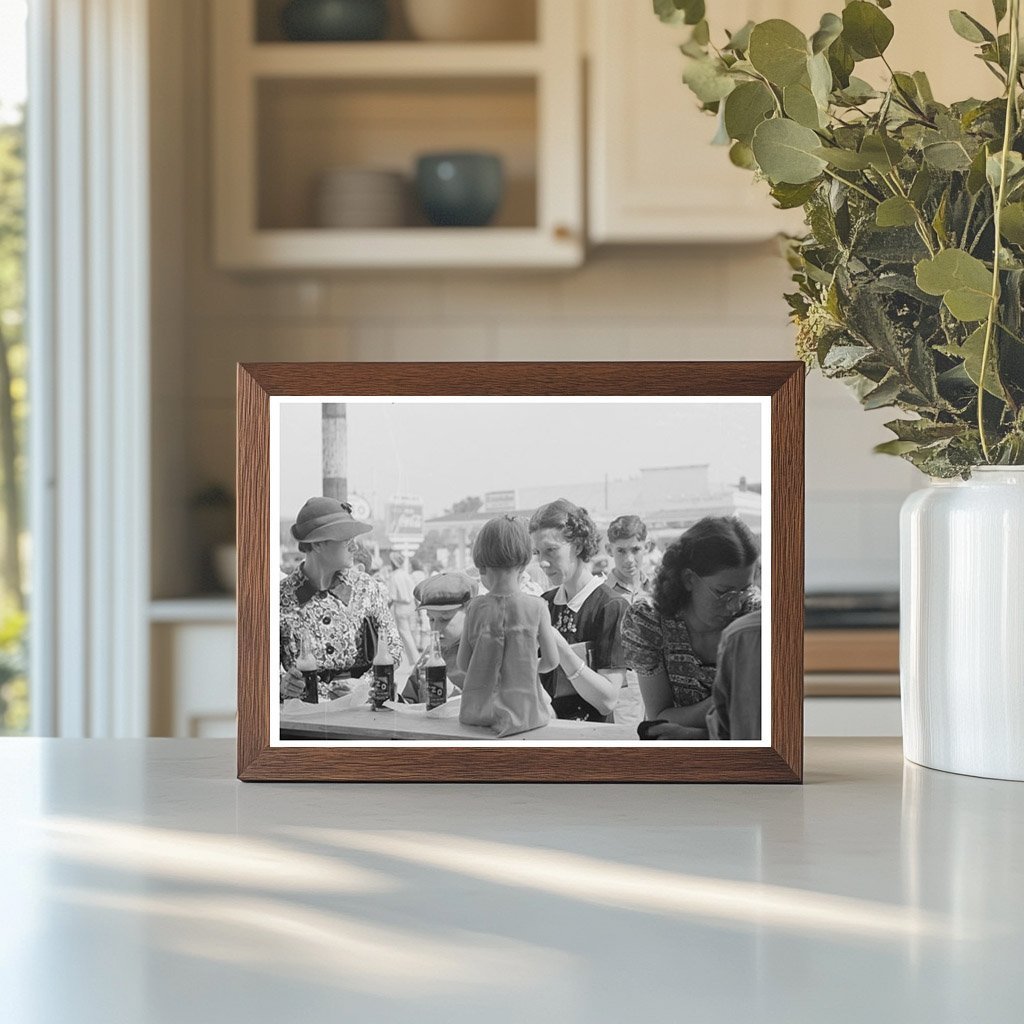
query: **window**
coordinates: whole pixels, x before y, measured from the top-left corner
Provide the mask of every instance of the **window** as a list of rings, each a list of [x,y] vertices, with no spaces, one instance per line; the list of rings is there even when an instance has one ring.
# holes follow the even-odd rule
[[[0,0],[0,735],[26,732],[29,724],[29,698],[26,645],[27,629],[27,559],[29,555],[25,508],[25,454],[28,402],[26,381],[27,355],[25,336],[25,212],[26,0]]]

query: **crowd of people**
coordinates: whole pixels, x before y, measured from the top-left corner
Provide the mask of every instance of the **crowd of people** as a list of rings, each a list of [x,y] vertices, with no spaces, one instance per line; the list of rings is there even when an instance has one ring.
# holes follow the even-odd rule
[[[398,698],[417,704],[426,698],[425,658],[418,624],[422,616],[439,635],[449,696],[460,696],[460,721],[490,728],[498,737],[526,732],[555,718],[630,724],[642,739],[759,739],[761,731],[761,646],[758,542],[746,525],[734,517],[708,517],[698,522],[660,553],[640,516],[618,516],[602,534],[586,510],[563,498],[541,506],[528,520],[502,515],[485,522],[472,545],[476,573],[436,570],[430,573],[393,551],[382,573],[376,570],[363,540],[373,526],[355,520],[348,505],[322,496],[306,501],[291,530],[304,560],[280,581],[281,700],[302,696],[308,664],[315,664],[319,698],[326,701],[348,693],[368,668],[379,645],[385,645],[395,665],[407,666],[398,688]]]

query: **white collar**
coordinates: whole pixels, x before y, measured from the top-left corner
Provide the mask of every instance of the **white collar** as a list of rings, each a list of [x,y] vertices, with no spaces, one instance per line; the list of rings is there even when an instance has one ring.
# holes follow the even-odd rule
[[[553,600],[554,605],[567,605],[571,611],[578,612],[589,596],[597,589],[605,584],[605,578],[601,576],[593,576],[590,582],[570,600],[567,599],[564,584],[559,586]]]

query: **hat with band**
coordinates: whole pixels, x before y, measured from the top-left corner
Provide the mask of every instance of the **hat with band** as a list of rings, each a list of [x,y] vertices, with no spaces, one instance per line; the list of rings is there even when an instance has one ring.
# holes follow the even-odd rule
[[[344,541],[372,531],[372,525],[353,519],[350,506],[335,499],[324,497],[313,497],[306,501],[299,513],[295,523],[291,528],[292,536],[300,542],[311,543],[328,540]]]

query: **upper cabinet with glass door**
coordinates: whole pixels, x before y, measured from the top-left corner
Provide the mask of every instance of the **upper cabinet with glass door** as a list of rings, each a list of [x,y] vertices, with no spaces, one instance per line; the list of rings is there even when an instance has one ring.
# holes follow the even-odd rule
[[[583,259],[581,76],[578,4],[562,0],[255,0],[219,0],[211,6],[213,27],[214,246],[217,264],[226,268],[261,268],[574,266]]]
[[[677,47],[689,37],[689,28],[659,23],[650,0],[587,0],[589,33],[589,232],[593,242],[701,242],[754,240],[803,229],[801,212],[775,210],[764,183],[754,182],[750,173],[730,164],[727,148],[710,145],[716,130],[716,120],[698,111],[696,99],[681,82],[684,61]],[[885,11],[897,30],[886,58],[899,70],[926,70],[937,98],[945,101],[998,94],[998,83],[974,57],[972,46],[954,34],[946,12],[949,7],[964,9],[987,24],[992,21],[991,0],[977,0],[940,4],[930,0],[898,0]],[[706,9],[714,40],[724,38],[724,29],[737,30],[748,20],[787,19],[810,36],[827,10],[841,14],[846,0],[707,0]],[[888,75],[880,60],[858,64],[857,75],[874,82]]]

